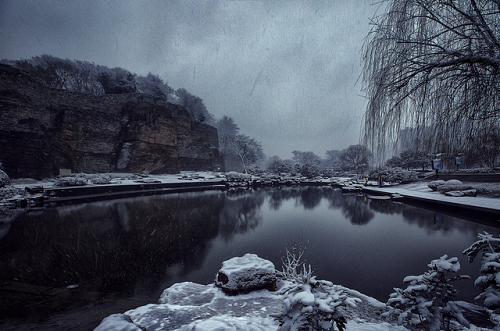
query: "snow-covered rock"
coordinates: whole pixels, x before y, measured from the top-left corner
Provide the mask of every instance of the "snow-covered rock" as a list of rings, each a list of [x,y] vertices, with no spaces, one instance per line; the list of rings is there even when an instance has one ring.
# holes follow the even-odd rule
[[[261,258],[254,254],[248,253],[241,257],[234,257],[227,261],[223,262],[222,267],[216,275],[215,284],[227,293],[230,294],[247,293],[251,291],[262,289],[267,289],[274,290],[276,287],[276,276],[275,267],[273,263],[267,260]]]
[[[434,191],[437,191],[438,187],[445,184],[446,182],[443,180],[434,180],[436,181],[431,181],[428,185],[429,188]]]
[[[477,193],[475,189],[466,189],[468,190],[459,191],[461,190],[450,191],[444,192],[445,195],[453,197],[463,197],[465,196],[470,197],[474,197],[478,194]]]
[[[456,197],[460,197],[464,196],[464,193],[461,191],[447,191],[449,192],[445,192],[443,193],[447,196]]]

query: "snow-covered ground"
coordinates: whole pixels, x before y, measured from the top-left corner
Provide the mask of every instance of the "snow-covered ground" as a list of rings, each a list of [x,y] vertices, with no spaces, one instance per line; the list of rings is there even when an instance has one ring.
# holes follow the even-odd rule
[[[36,180],[29,178],[12,179],[10,185],[0,188],[0,202],[4,199],[19,199],[26,196],[25,188],[31,188],[43,187],[43,189],[48,189],[61,188],[65,187],[63,182],[76,182],[85,183],[85,187],[98,186],[102,186],[129,185],[145,183],[181,183],[204,182],[214,182],[219,181],[225,178],[223,174],[215,172],[192,172],[186,171],[179,174],[166,174],[144,175],[124,173],[83,174],[74,174],[73,176],[57,178],[50,178],[42,180]]]
[[[381,188],[374,186],[368,187],[372,190],[380,192],[378,193],[397,194],[405,196],[415,197],[435,201],[441,201],[443,202],[466,206],[470,206],[493,209],[500,211],[500,198],[495,198],[478,196],[474,197],[448,197],[436,191],[432,191],[427,185],[428,181],[422,181],[413,183],[391,186],[384,186]],[[500,186],[500,182],[496,184]]]
[[[142,330],[201,331],[251,331],[260,330],[264,331],[277,330],[279,326],[277,320],[271,316],[281,312],[284,298],[284,290],[288,286],[287,282],[278,282],[278,290],[274,292],[263,290],[232,296],[228,296],[219,288],[212,284],[204,285],[188,282],[174,284],[163,292],[157,304],[150,304],[133,309],[121,314],[114,314],[104,319],[94,331],[138,331]],[[353,331],[402,331],[407,329],[402,326],[398,326],[394,321],[387,321],[379,315],[385,311],[386,305],[372,298],[350,289],[337,285],[333,285],[335,291],[346,293],[356,307],[346,307],[343,313],[347,320],[346,330]],[[471,325],[470,329],[454,324],[454,330],[488,330]]]
[[[192,330],[207,331],[217,330],[222,331],[229,330],[250,331],[259,330],[266,331],[278,329],[278,322],[271,315],[281,312],[281,307],[283,300],[283,291],[279,290],[287,286],[285,282],[279,283],[279,289],[275,292],[264,290],[233,296],[229,296],[213,284],[203,285],[187,282],[175,284],[163,292],[158,304],[150,304],[128,311],[123,314],[114,314],[105,319],[95,330],[100,331],[106,330],[111,331],[168,330],[185,331]],[[347,330],[358,331],[406,330],[405,328],[382,320],[379,315],[385,307],[383,303],[352,290],[338,286],[337,289],[346,291],[351,297],[359,299],[357,303],[359,309],[350,308],[344,312],[347,319]]]

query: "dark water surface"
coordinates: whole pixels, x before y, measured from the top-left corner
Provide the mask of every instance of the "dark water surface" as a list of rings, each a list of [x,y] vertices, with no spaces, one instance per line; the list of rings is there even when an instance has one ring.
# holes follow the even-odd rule
[[[61,330],[93,330],[105,316],[157,301],[162,291],[176,282],[191,281],[204,284],[211,283],[222,262],[232,257],[253,253],[270,260],[280,269],[285,246],[295,242],[307,244],[306,257],[318,279],[326,279],[364,293],[385,302],[394,287],[401,287],[404,276],[421,274],[428,269],[427,264],[445,254],[458,257],[462,266],[461,273],[470,275],[474,280],[478,275],[479,261],[469,265],[461,252],[475,241],[478,232],[487,231],[498,237],[500,229],[388,201],[370,200],[362,196],[344,196],[340,190],[327,187],[290,188],[235,192],[217,191],[175,194],[106,201],[55,208],[21,214],[11,223],[7,233],[4,224],[0,246],[0,329]],[[460,298],[471,302],[479,292],[471,279],[455,285],[461,290]],[[74,289],[66,289],[71,285],[79,285]]]

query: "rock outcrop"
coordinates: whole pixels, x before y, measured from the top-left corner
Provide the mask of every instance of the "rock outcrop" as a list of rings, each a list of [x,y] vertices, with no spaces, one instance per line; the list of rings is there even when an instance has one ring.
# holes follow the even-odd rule
[[[70,169],[74,172],[84,172],[88,173],[116,171],[125,172],[177,173],[181,170],[211,170],[221,167],[221,158],[218,148],[217,130],[211,126],[193,121],[187,111],[182,107],[168,103],[152,96],[139,93],[132,93],[97,96],[48,88],[29,73],[11,66],[0,64],[0,160],[11,177],[28,177],[41,178],[59,174],[59,169]]]

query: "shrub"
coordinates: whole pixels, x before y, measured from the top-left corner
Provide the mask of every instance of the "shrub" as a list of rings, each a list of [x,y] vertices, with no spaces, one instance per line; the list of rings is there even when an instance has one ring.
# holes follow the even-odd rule
[[[99,176],[91,179],[92,184],[100,185],[105,184],[109,184],[111,181],[111,176],[107,175],[103,176]]]
[[[482,293],[474,299],[482,299],[485,305],[492,309],[500,308],[500,238],[495,238],[490,234],[484,231],[484,234],[478,234],[478,240],[471,245],[471,246],[462,252],[468,257],[471,263],[479,253],[482,253],[482,264],[480,270],[481,275],[475,280],[475,285],[481,287]]]
[[[238,182],[245,181],[249,181],[252,179],[252,175],[248,174],[241,173],[235,172],[228,172],[225,174],[228,181]]]
[[[332,283],[327,281],[317,280],[313,276],[304,283],[295,283],[288,289],[283,302],[282,313],[276,317],[279,321],[279,331],[298,330],[335,330],[335,326],[341,331],[345,330],[346,320],[339,307],[347,305],[348,297],[344,291],[334,289]]]
[[[379,175],[382,175],[384,181],[392,183],[407,183],[417,181],[418,177],[416,172],[405,170],[401,168],[395,168],[381,167],[370,172],[368,177],[372,180],[377,180],[379,177]]]
[[[71,186],[83,186],[87,185],[87,179],[80,177],[62,177],[57,179],[54,183],[55,186],[60,186],[64,187]]]
[[[313,163],[306,163],[300,167],[299,172],[300,172],[302,176],[306,177],[309,179],[314,178],[321,175],[321,170],[319,166],[317,164]]]
[[[345,330],[346,321],[340,308],[341,307],[349,304],[355,306],[354,301],[348,298],[347,294],[343,290],[335,289],[330,281],[317,280],[312,275],[311,266],[306,267],[306,264],[302,260],[305,247],[293,245],[292,250],[286,249],[286,257],[282,258],[283,264],[283,271],[277,271],[278,277],[288,281],[289,285],[285,289],[284,299],[281,313],[275,316],[279,322],[279,331],[298,330],[334,330],[336,325],[339,331]]]
[[[403,325],[411,330],[420,330],[420,329],[432,331],[447,329],[444,325],[452,319],[456,320],[463,325],[468,327],[469,324],[460,311],[457,306],[451,299],[457,292],[449,282],[448,274],[456,272],[460,269],[460,265],[456,257],[449,258],[445,255],[439,259],[434,260],[428,265],[430,269],[422,275],[405,277],[404,283],[408,284],[407,289],[395,288],[396,292],[392,293],[387,303],[389,310],[384,316],[396,316],[398,320],[398,324]],[[456,276],[453,280],[468,277],[466,276]]]

